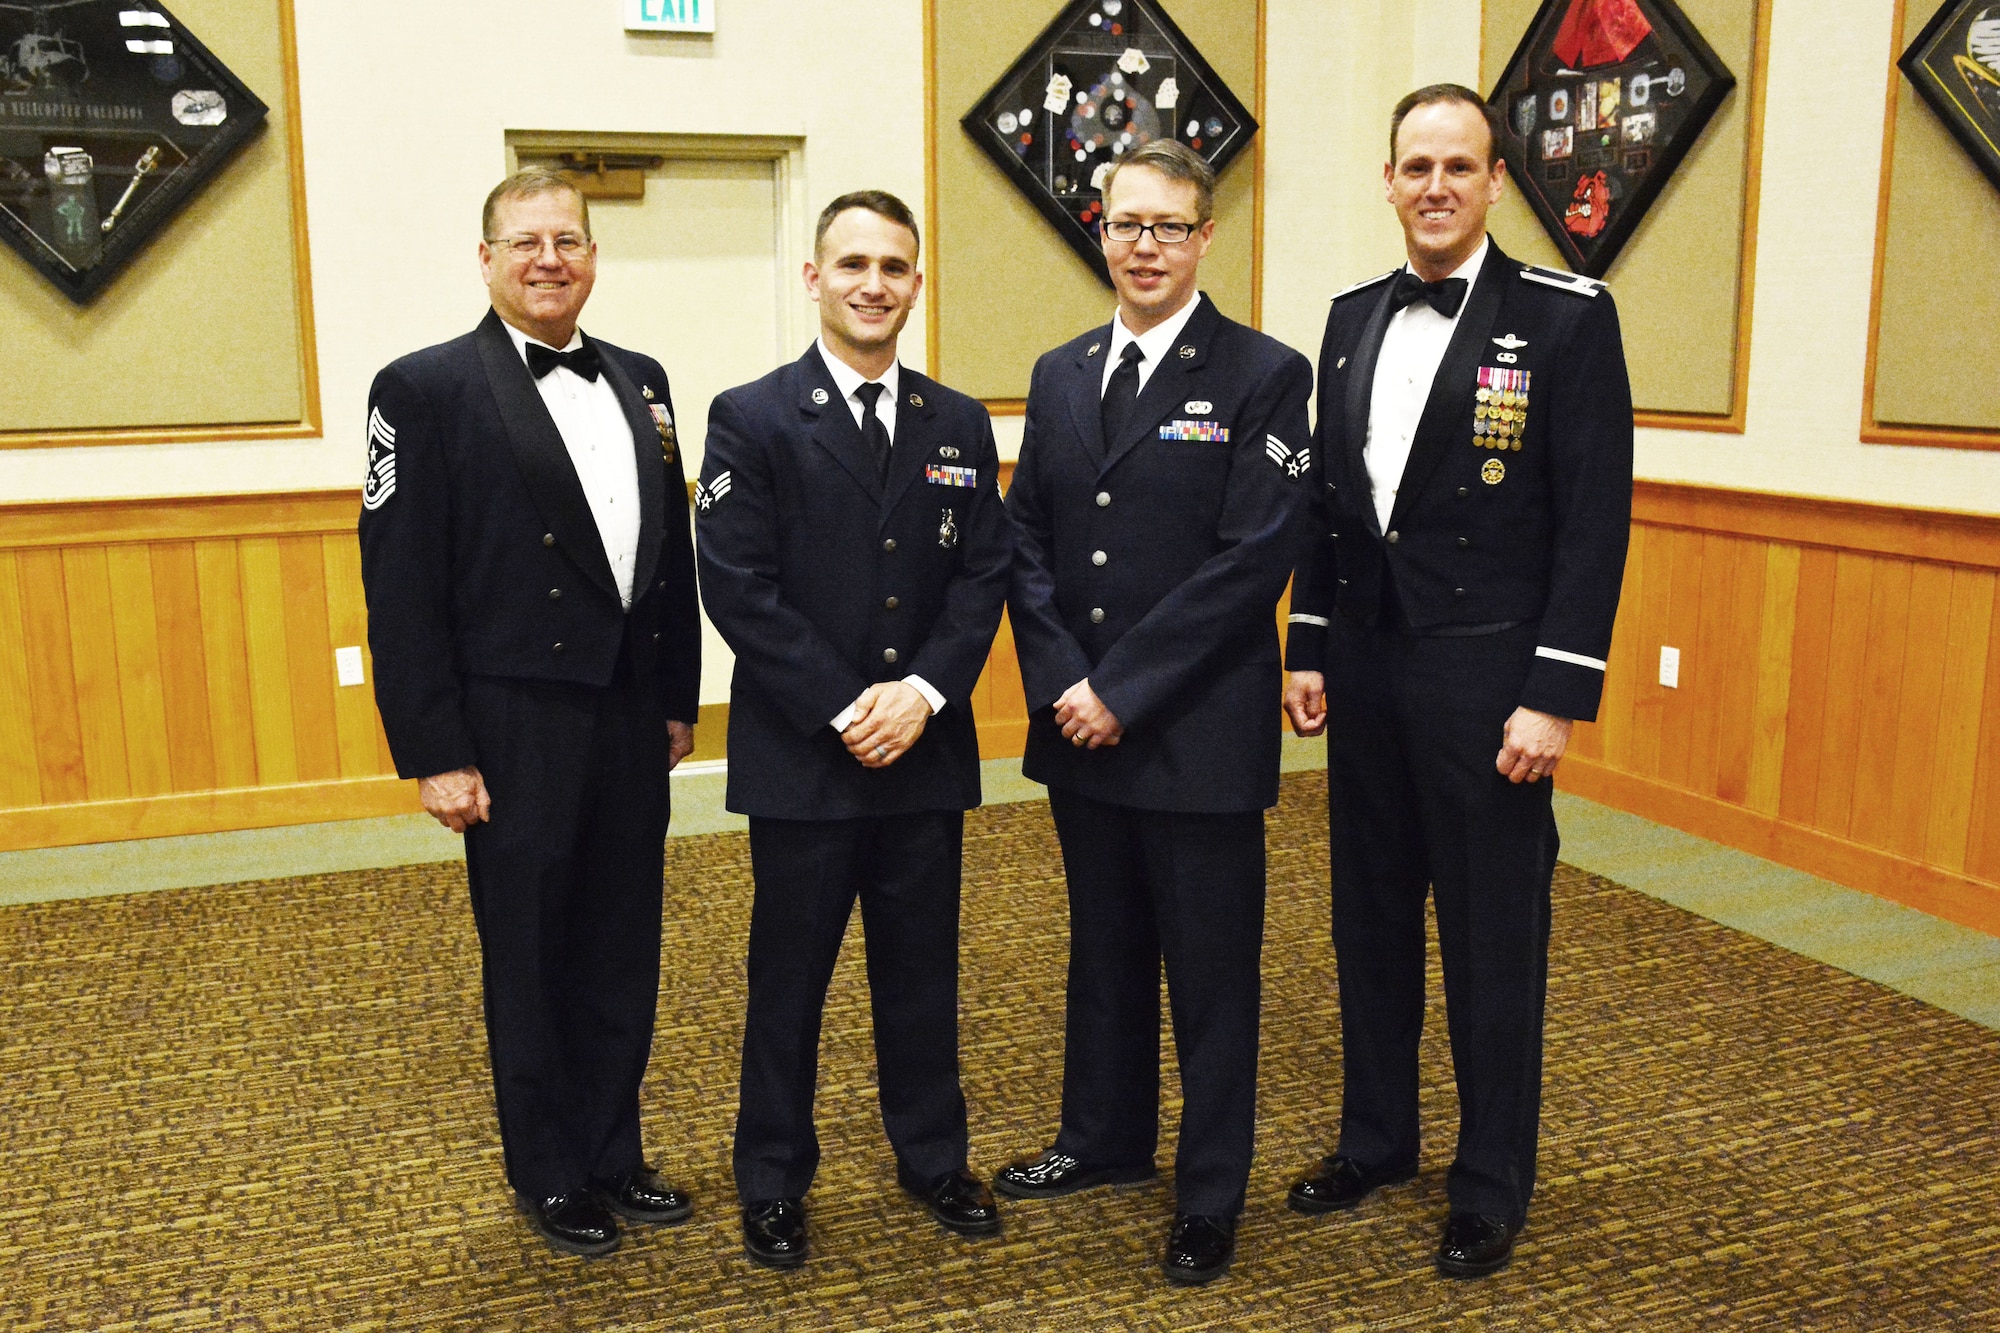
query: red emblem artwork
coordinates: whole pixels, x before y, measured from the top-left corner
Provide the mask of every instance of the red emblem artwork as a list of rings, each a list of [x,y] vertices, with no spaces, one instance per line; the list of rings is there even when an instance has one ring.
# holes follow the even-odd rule
[[[1610,211],[1610,197],[1606,173],[1601,170],[1579,178],[1574,194],[1564,214],[1564,224],[1567,230],[1580,237],[1593,238],[1599,235],[1608,224]]]
[[[1571,68],[1583,70],[1624,61],[1654,29],[1633,0],[1572,0],[1553,44],[1553,52]]]

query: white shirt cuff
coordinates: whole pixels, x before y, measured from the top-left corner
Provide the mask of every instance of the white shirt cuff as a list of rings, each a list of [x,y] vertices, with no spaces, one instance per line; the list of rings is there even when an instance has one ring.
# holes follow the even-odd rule
[[[915,689],[925,700],[933,715],[942,710],[947,702],[943,695],[920,676],[911,675],[903,678],[903,682]],[[838,732],[844,732],[853,722],[856,708],[851,704],[831,720],[832,727]]]

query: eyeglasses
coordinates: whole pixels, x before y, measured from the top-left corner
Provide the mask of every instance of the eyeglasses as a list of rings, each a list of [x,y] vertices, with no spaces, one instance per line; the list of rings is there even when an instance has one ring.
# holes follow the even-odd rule
[[[1148,224],[1127,220],[1112,220],[1101,223],[1103,235],[1111,240],[1123,243],[1136,243],[1143,232],[1150,232],[1157,243],[1164,245],[1178,244],[1187,241],[1196,229],[1197,224],[1180,221],[1164,221]]]
[[[529,260],[539,257],[545,246],[552,243],[559,258],[566,261],[582,257],[588,253],[590,243],[587,237],[564,231],[552,237],[518,235],[487,239],[487,245],[521,260]]]

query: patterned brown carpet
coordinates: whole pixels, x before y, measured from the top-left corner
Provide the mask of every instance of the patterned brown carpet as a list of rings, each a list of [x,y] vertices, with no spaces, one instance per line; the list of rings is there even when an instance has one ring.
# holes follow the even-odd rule
[[[1164,1184],[1007,1209],[1005,1235],[982,1243],[946,1237],[898,1193],[876,1115],[859,941],[852,938],[830,1001],[820,1113],[826,1157],[811,1205],[817,1257],[800,1272],[771,1275],[742,1259],[727,1168],[749,897],[746,841],[734,834],[671,843],[666,988],[647,1102],[652,1152],[699,1200],[694,1222],[635,1234],[615,1257],[591,1263],[552,1255],[515,1218],[501,1180],[480,1036],[475,943],[458,866],[429,866],[10,908],[0,911],[0,1145],[0,1326],[9,1330],[510,1329],[1750,1329],[2000,1329],[2000,1035],[1567,867],[1558,878],[1541,1194],[1514,1267],[1480,1284],[1442,1283],[1429,1267],[1454,1123],[1441,1008],[1431,1017],[1425,1172],[1344,1218],[1310,1222],[1281,1207],[1287,1177],[1325,1148],[1335,1116],[1339,1044],[1326,920],[1323,777],[1293,776],[1269,828],[1273,848],[1259,1161],[1234,1274],[1197,1292],[1168,1289],[1155,1265],[1172,1198]],[[1046,1141],[1057,1117],[1065,927],[1058,859],[1044,804],[980,811],[968,827],[963,1046],[976,1163],[983,1172]]]

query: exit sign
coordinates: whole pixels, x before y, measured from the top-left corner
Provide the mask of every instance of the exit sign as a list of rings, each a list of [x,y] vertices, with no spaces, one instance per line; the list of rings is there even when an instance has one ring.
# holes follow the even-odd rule
[[[625,0],[625,28],[630,31],[710,32],[715,30],[715,6],[718,0]]]

